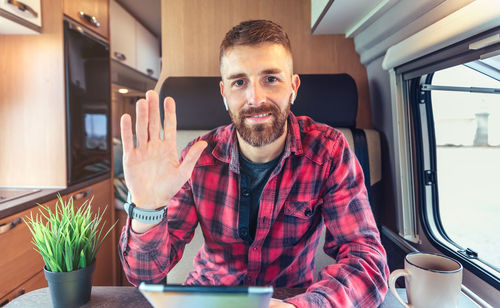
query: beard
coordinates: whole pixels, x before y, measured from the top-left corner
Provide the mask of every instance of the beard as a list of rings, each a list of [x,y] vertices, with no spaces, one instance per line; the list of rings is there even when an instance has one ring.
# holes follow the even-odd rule
[[[284,111],[281,111],[277,105],[273,104],[257,107],[251,107],[242,110],[237,114],[233,114],[229,109],[229,114],[234,125],[237,131],[244,141],[245,141],[252,146],[257,147],[261,147],[270,144],[284,134],[285,126],[290,110],[290,101]],[[245,119],[253,114],[261,114],[266,113],[271,115],[271,123],[249,125]]]

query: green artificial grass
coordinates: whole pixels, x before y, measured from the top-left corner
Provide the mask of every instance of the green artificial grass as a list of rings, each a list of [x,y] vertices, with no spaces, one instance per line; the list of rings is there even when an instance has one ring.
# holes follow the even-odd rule
[[[41,205],[40,214],[33,218],[33,213],[25,220],[32,234],[33,238],[32,243],[36,246],[35,250],[39,252],[43,258],[47,270],[53,272],[68,272],[84,268],[94,262],[98,251],[103,242],[106,237],[116,224],[112,225],[103,236],[104,223],[99,229],[105,210],[93,215],[91,212],[91,204],[93,199],[85,201],[83,205],[75,211],[73,202],[73,198],[69,198],[68,202],[65,204],[62,198],[59,194],[54,212],[49,207]]]

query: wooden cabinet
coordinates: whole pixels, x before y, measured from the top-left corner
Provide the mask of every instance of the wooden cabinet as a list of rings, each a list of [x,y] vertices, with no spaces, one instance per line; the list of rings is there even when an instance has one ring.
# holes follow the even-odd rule
[[[108,12],[109,8],[108,4],[108,0],[82,0],[78,1],[72,0],[64,0],[63,7],[64,14],[70,17],[76,21],[84,25],[88,28],[106,38],[109,38],[109,33]]]
[[[13,300],[15,298],[31,291],[46,287],[48,287],[48,284],[45,278],[44,272],[40,271],[27,281],[18,287],[14,290],[3,297],[0,298],[0,306],[2,306]]]
[[[93,196],[93,199],[91,205],[93,213],[101,213],[106,209],[103,219],[104,225],[104,230],[107,231],[110,226],[114,224],[113,217],[114,207],[112,206],[111,193],[111,180],[106,180],[63,196],[64,201],[68,200],[68,198],[73,197],[75,207],[81,206]],[[113,230],[106,238],[101,247],[97,255],[97,262],[95,271],[93,275],[93,285],[105,286],[114,284],[115,269],[117,265],[114,261],[114,253],[117,249],[114,247]]]
[[[136,61],[136,51],[135,28],[135,18],[122,7],[113,0],[110,3],[110,17],[111,57],[116,60],[130,67],[135,67]]]
[[[0,264],[0,303],[23,294],[22,290],[27,291],[47,286],[43,273],[43,260],[40,254],[34,250],[34,246],[31,242],[32,236],[23,218],[39,213],[39,206],[29,209],[0,220],[0,245],[3,249]],[[79,207],[87,200],[93,198],[91,205],[93,213],[101,213],[106,209],[103,220],[105,231],[114,223],[114,210],[111,197],[111,180],[108,179],[63,196],[65,203],[70,197],[74,198],[75,207]],[[117,266],[115,259],[116,253],[114,234],[115,230],[108,235],[98,252],[96,268],[93,277],[93,285],[114,285]],[[55,208],[56,200],[52,200],[43,204],[51,209]]]
[[[20,1],[14,1],[11,3],[8,1],[0,1],[0,34],[38,34],[41,32],[42,22],[41,0],[24,0]]]
[[[145,74],[155,79],[159,78],[161,68],[159,44],[157,38],[143,26],[140,23],[136,22],[135,32],[136,34],[136,69]]]
[[[110,1],[110,35],[111,57],[116,60],[152,78],[159,79],[161,69],[160,56],[159,40],[148,30],[120,5],[115,0]]]
[[[0,225],[2,229],[0,236],[0,247],[2,247],[2,255],[0,259],[0,298],[5,297],[8,293],[12,296],[16,294],[15,290],[21,285],[41,271],[44,265],[41,255],[35,251],[34,246],[31,242],[32,238],[28,227],[23,219],[31,216],[32,212],[34,217],[38,211],[38,207],[34,207],[0,220]],[[55,202],[51,201],[43,204],[54,209]]]

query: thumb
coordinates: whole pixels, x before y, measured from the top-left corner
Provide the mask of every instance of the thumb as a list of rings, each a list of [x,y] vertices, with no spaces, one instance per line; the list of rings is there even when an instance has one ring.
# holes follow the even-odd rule
[[[203,151],[207,146],[207,142],[203,141],[199,141],[192,145],[181,164],[179,168],[180,168],[181,174],[185,176],[187,180],[191,175],[195,165],[201,155]]]

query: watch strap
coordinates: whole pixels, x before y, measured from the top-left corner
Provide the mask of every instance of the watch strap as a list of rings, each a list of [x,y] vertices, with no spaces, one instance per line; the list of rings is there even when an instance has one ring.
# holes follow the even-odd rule
[[[137,208],[135,204],[131,200],[131,196],[129,191],[127,198],[127,202],[124,203],[124,209],[130,218],[134,219],[142,223],[149,224],[156,224],[162,221],[166,214],[167,206],[157,209],[153,210]]]

